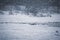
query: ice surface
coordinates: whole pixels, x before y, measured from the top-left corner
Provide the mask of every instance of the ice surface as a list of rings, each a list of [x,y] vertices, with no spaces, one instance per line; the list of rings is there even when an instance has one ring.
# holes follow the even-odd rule
[[[18,14],[20,15],[0,15],[0,21],[6,22],[4,21],[9,22],[23,22],[32,23],[36,22],[40,23],[49,22],[60,22],[60,17],[59,19],[60,15],[60,14],[52,15],[52,17],[33,17],[26,15]]]
[[[22,24],[0,24],[0,40],[60,40],[60,28],[58,27],[49,27],[46,25],[34,25]],[[57,30],[59,33],[56,33]]]
[[[54,26],[51,27],[47,25],[40,25],[42,24],[38,25],[34,25],[24,24],[17,24],[11,23],[13,24],[0,24],[0,40],[60,40],[60,27],[52,27]],[[18,22],[31,23],[40,23],[53,22],[60,22],[60,19],[58,17],[60,16],[57,16],[53,15],[52,18],[48,17],[32,17],[24,15],[0,15],[0,22]],[[57,31],[58,31],[58,32],[57,33]]]

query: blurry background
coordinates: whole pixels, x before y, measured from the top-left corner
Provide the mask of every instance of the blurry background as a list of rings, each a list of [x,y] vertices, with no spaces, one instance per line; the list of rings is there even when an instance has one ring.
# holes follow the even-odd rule
[[[0,15],[1,13],[4,14],[4,12],[1,11],[4,11],[7,12],[7,11],[10,12],[10,14],[13,14],[12,12],[16,12],[14,13],[15,14],[15,13],[18,13],[19,14],[20,12],[23,12],[23,14],[27,14],[27,15],[33,15],[33,16],[37,16],[37,15],[40,16],[41,14],[60,14],[60,0],[0,0]],[[5,14],[6,14],[6,13]],[[39,14],[40,14],[40,15]]]
[[[60,15],[60,0],[0,0],[0,40],[60,40],[60,17],[59,19]]]

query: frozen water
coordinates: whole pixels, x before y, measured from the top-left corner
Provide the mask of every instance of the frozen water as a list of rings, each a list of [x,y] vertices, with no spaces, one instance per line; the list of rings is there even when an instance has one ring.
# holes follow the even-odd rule
[[[60,31],[60,27],[49,27],[46,25],[34,25],[22,24],[0,24],[0,40],[60,40],[60,33],[59,35]],[[56,33],[56,31],[59,31],[59,33]]]
[[[22,14],[24,15],[20,14],[18,15],[0,15],[0,22],[6,22],[4,21],[9,22],[22,22],[33,23],[38,22],[38,23],[51,22],[60,22],[60,17],[59,19],[60,15],[60,14],[52,15],[52,17],[33,17],[26,15]]]
[[[7,23],[5,24],[0,24],[0,40],[60,40],[60,27],[52,27],[54,26],[51,27],[47,25],[40,25],[42,24],[38,25],[34,25],[24,24],[18,24],[10,23],[12,24]],[[15,15],[17,16],[13,15],[8,15],[10,16],[4,15],[5,16],[0,15],[0,22],[18,22],[31,23],[43,23],[50,22],[50,21],[54,22],[58,21],[59,22],[60,21],[59,18],[56,18],[59,16],[55,17],[53,15],[53,18],[47,18],[49,17],[43,18],[39,17],[41,18],[34,17],[30,17],[25,15],[21,16],[22,15]]]

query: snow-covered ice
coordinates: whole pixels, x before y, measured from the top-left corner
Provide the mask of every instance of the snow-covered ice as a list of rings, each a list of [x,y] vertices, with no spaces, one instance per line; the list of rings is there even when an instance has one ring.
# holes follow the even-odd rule
[[[46,25],[34,25],[22,24],[0,24],[0,40],[60,40],[60,33],[59,35],[60,31],[60,27],[49,27]],[[59,33],[56,33],[56,31],[59,31]]]
[[[47,25],[40,25],[42,24],[38,25],[34,25],[24,24],[16,24],[12,23],[14,24],[0,24],[0,40],[60,40],[60,27],[52,27],[54,26],[51,27]],[[48,17],[32,17],[24,15],[20,16],[22,15],[8,15],[10,16],[6,15],[0,15],[0,22],[22,22],[27,23],[25,22],[30,23],[40,23],[53,22],[58,22],[56,21],[60,22],[60,19],[58,18],[59,16],[52,15],[54,16],[52,18]],[[57,31],[59,32],[56,32]]]
[[[33,17],[26,15],[22,14],[24,15],[20,14],[18,15],[0,15],[0,22],[6,22],[4,21],[9,22],[27,22],[32,23],[36,22],[40,23],[49,22],[60,22],[60,17],[59,19],[60,15],[60,14],[59,14],[54,15],[53,13],[52,17]]]

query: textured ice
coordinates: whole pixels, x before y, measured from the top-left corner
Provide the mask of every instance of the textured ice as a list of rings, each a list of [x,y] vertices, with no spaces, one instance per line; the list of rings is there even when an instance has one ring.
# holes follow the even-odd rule
[[[51,27],[47,25],[40,25],[42,24],[38,25],[35,25],[31,24],[33,25],[25,24],[15,24],[13,23],[9,24],[5,23],[7,24],[0,24],[0,40],[60,40],[60,27],[52,27],[54,26]],[[40,18],[36,17],[32,17],[24,15],[0,15],[0,22],[18,22],[31,23],[44,23],[48,22],[52,21],[50,22],[58,21],[59,22],[60,21],[58,17],[58,16],[53,15],[53,17],[52,18],[46,17],[38,17]]]

